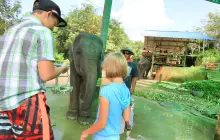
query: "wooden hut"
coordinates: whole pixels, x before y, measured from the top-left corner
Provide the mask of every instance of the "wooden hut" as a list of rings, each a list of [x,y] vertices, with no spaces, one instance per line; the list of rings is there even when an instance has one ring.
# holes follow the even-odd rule
[[[146,56],[151,57],[152,65],[151,64],[150,76],[151,76],[155,75],[158,69],[162,66],[164,66],[185,67],[187,54],[185,50],[186,50],[188,43],[197,42],[198,44],[198,40],[203,41],[203,46],[199,46],[198,48],[204,52],[204,47],[208,45],[208,42],[214,40],[214,39],[206,35],[202,35],[201,33],[195,32],[190,32],[170,31],[163,31],[149,30],[145,30],[142,34],[143,37],[144,35],[144,45],[142,53],[143,56]]]

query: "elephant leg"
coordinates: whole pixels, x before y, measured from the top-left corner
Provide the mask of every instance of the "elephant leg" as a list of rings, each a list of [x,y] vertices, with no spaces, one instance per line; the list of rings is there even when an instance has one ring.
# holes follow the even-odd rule
[[[79,102],[79,92],[80,92],[79,90],[81,78],[80,77],[77,73],[75,67],[74,62],[73,60],[70,64],[70,84],[73,88],[72,92],[70,92],[70,97],[69,108],[66,114],[66,116],[68,119],[75,120],[78,118]]]
[[[81,125],[89,125],[93,123],[94,121],[92,117],[92,104],[93,96],[95,96],[96,88],[97,76],[97,72],[95,71],[96,72],[91,72],[86,78],[82,86],[85,91],[86,92],[82,92],[80,96],[81,99],[80,104],[80,109],[78,121]]]
[[[220,140],[220,111],[218,114],[218,119],[216,125],[216,130],[214,138],[214,140]]]
[[[146,70],[146,79],[148,76],[148,74],[151,68],[151,65],[147,67]]]
[[[144,77],[145,69],[142,67],[141,66],[140,73],[140,79],[144,79]]]

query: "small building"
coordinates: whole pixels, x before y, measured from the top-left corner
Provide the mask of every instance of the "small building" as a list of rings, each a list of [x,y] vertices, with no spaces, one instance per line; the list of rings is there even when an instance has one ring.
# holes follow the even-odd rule
[[[186,52],[187,45],[190,43],[197,43],[198,45],[199,52],[202,51],[204,52],[204,48],[209,45],[210,41],[213,41],[214,39],[206,35],[204,35],[198,32],[176,31],[166,31],[150,30],[146,30],[140,35],[144,36],[144,45],[142,53],[143,56],[146,56],[151,57],[151,61],[152,61],[151,65],[150,76],[151,76],[155,75],[158,69],[162,66],[186,67],[186,58],[188,54]],[[197,42],[203,42],[202,46]]]

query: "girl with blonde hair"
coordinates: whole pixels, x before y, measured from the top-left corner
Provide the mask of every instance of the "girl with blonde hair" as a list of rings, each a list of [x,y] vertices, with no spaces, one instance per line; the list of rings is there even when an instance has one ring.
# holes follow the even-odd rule
[[[102,69],[103,69],[102,84],[104,85],[100,93],[100,102],[97,114],[97,118],[94,124],[89,128],[84,131],[81,135],[81,140],[85,140],[88,135],[93,134],[94,134],[93,139],[94,140],[120,140],[120,132],[122,127],[121,122],[122,116],[125,121],[129,121],[130,117],[130,94],[129,90],[125,84],[123,80],[127,75],[128,73],[128,67],[127,62],[125,58],[122,53],[118,52],[114,53],[109,53],[105,58],[103,62]]]

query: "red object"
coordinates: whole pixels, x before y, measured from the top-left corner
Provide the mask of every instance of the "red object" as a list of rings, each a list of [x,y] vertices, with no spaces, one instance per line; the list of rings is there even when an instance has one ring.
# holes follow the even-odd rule
[[[133,60],[131,58],[126,61],[128,62],[133,62]]]
[[[47,140],[54,139],[53,132],[50,124],[49,115],[49,108],[46,104],[46,96],[42,92],[35,95],[33,96],[27,100],[27,101],[17,108],[13,110],[8,111],[0,112],[0,124],[2,124],[1,120],[3,120],[5,125],[0,128],[0,139],[5,139],[7,138],[12,139],[16,138],[16,140],[24,140],[22,139],[28,140],[39,139],[43,139]],[[4,129],[4,127],[11,127],[15,130],[23,132],[20,134],[15,133],[10,129]],[[7,121],[9,121],[12,123],[7,123]]]

